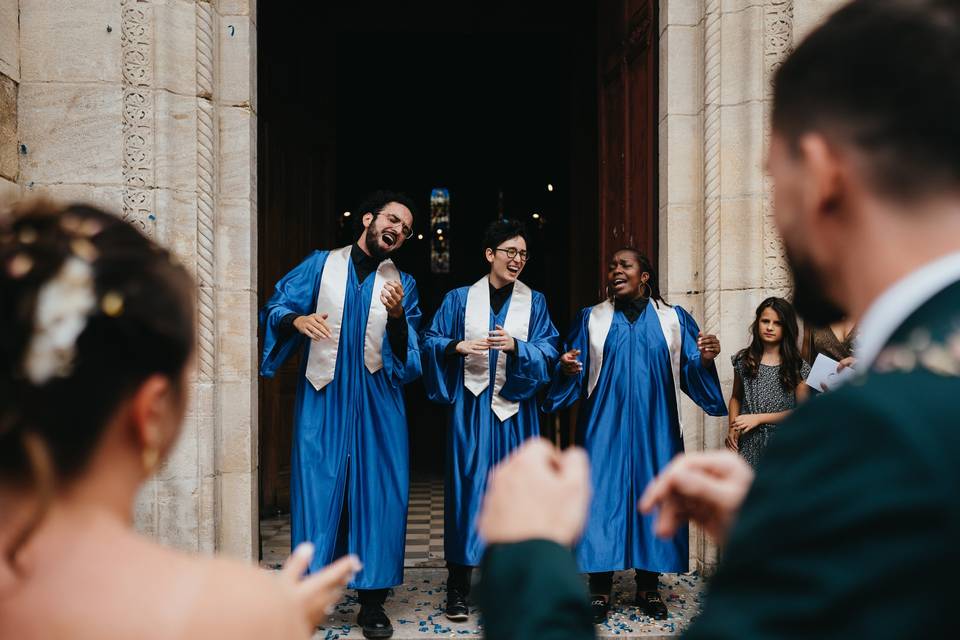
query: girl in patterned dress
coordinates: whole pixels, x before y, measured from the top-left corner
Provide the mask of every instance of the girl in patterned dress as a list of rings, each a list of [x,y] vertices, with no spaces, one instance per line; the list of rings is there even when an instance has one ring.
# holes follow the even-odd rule
[[[757,307],[755,320],[751,326],[752,341],[750,345],[736,354],[732,359],[735,374],[733,391],[729,404],[729,428],[726,446],[738,452],[755,468],[776,428],[807,395],[807,388],[804,382],[810,371],[810,366],[802,359],[798,343],[798,325],[795,312],[791,304],[782,298],[769,297]]]

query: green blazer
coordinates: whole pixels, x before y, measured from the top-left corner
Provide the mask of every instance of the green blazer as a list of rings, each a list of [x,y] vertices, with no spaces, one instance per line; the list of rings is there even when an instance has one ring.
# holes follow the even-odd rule
[[[955,283],[916,310],[891,338],[870,370],[836,391],[820,395],[803,405],[781,424],[761,462],[715,576],[711,579],[703,611],[686,634],[687,638],[896,638],[953,636],[954,584],[960,571],[960,283]],[[546,571],[534,557],[517,557],[513,573]],[[483,576],[487,589],[511,589],[495,572]],[[486,620],[499,630],[510,626],[494,608],[486,610]],[[593,638],[579,623],[555,638]],[[570,598],[556,586],[540,596],[541,602],[554,596]],[[525,610],[522,603],[514,605],[512,616]],[[507,634],[494,637],[525,637]]]
[[[587,590],[570,550],[544,540],[532,540],[515,544],[490,546],[485,553],[481,566],[481,578],[476,594],[483,616],[485,637],[489,639],[560,640],[595,637]]]

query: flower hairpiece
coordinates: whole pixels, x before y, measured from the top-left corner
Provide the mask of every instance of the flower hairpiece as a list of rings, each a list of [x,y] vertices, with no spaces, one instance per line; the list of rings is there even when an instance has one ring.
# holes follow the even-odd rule
[[[92,266],[84,259],[71,255],[66,260],[57,274],[40,288],[37,299],[32,336],[25,355],[24,368],[28,379],[37,386],[47,383],[55,376],[65,377],[70,374],[75,354],[77,339],[84,329],[89,315],[95,306],[94,279]]]

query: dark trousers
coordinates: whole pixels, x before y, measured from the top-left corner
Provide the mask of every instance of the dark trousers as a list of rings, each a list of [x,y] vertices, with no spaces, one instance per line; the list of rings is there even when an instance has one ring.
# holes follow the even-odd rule
[[[358,588],[357,592],[359,601],[362,606],[383,606],[390,589],[360,590]]]
[[[448,592],[455,591],[459,593],[465,597],[469,595],[473,568],[472,566],[464,565],[448,562],[447,565],[448,572],[447,587]]]
[[[600,595],[610,597],[612,592],[614,572],[589,573],[589,587],[591,595]],[[635,580],[638,591],[656,591],[658,588],[658,579],[660,574],[656,572],[651,572],[638,569],[635,572]]]

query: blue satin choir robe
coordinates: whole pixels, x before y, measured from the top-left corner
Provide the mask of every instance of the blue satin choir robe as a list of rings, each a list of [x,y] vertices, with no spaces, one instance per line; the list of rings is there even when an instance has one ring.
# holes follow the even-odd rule
[[[307,540],[317,547],[309,571],[316,571],[346,552],[358,555],[364,567],[349,586],[360,589],[388,588],[402,583],[409,482],[409,453],[403,386],[421,375],[421,366],[417,333],[421,318],[415,279],[401,271],[404,294],[403,305],[408,326],[406,363],[393,354],[386,331],[382,343],[383,368],[372,375],[365,367],[363,354],[365,333],[376,272],[359,284],[352,260],[348,260],[348,272],[341,331],[334,379],[318,392],[305,377],[310,341],[297,331],[285,336],[278,332],[279,321],[291,311],[303,316],[315,312],[322,271],[329,252],[317,250],[276,284],[275,292],[260,314],[265,336],[261,374],[271,378],[282,362],[296,350],[302,352],[295,404],[295,428],[292,451],[291,482],[292,547]],[[347,509],[347,540],[337,540],[342,509]]]
[[[430,400],[449,405],[445,487],[445,560],[462,565],[477,566],[481,561],[484,545],[476,530],[476,522],[490,469],[529,438],[540,435],[536,392],[549,382],[552,369],[558,357],[558,333],[551,320],[544,297],[540,292],[531,291],[531,311],[527,341],[517,339],[517,352],[507,354],[506,379],[500,394],[504,399],[520,402],[518,413],[502,423],[493,412],[491,406],[498,351],[491,350],[489,354],[490,385],[476,397],[464,385],[464,357],[459,354],[447,356],[445,350],[450,342],[464,340],[466,302],[470,286],[448,292],[422,340],[424,383]],[[497,315],[490,309],[489,329],[504,325],[512,298],[512,294]]]
[[[550,414],[582,400],[578,417],[577,440],[589,454],[594,495],[584,535],[575,552],[580,570],[587,573],[632,569],[669,573],[688,571],[689,531],[685,525],[670,540],[661,540],[653,534],[654,517],[640,514],[636,505],[648,483],[683,449],[669,350],[652,301],[632,325],[621,311],[616,311],[604,345],[602,369],[593,393],[586,399],[590,363],[588,326],[591,308],[582,310],[573,325],[566,348],[581,350],[582,372],[574,376],[564,376],[558,363],[543,409]],[[711,416],[727,415],[715,365],[702,366],[697,344],[699,329],[693,318],[682,307],[674,306],[681,327],[680,389]]]

